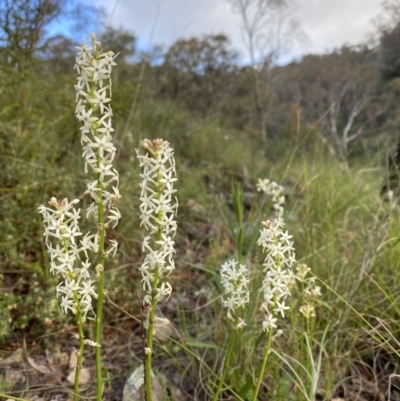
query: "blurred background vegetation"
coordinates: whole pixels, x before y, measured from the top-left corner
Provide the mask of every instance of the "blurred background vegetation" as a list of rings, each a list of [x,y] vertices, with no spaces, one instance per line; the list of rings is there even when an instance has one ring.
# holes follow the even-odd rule
[[[232,183],[240,183],[244,189],[244,200],[248,216],[268,217],[270,213],[254,187],[258,177],[270,177],[286,187],[287,225],[294,238],[299,258],[309,264],[320,278],[344,298],[338,297],[326,289],[317,326],[322,332],[329,323],[333,338],[331,352],[350,360],[349,349],[360,354],[367,348],[366,329],[351,310],[346,310],[344,299],[363,315],[382,318],[396,337],[399,314],[396,292],[400,285],[397,273],[400,266],[398,211],[381,202],[381,184],[391,175],[390,186],[394,189],[397,173],[389,156],[395,153],[400,136],[400,15],[393,12],[399,1],[387,2],[383,11],[388,18],[376,30],[370,42],[340,48],[325,54],[304,56],[301,60],[284,65],[276,65],[277,48],[261,57],[253,57],[247,65],[239,62],[235,48],[224,34],[181,39],[167,49],[157,46],[138,52],[134,33],[99,24],[100,11],[79,3],[60,0],[2,0],[0,7],[0,343],[31,341],[64,332],[66,337],[73,320],[63,315],[55,298],[54,279],[49,273],[47,257],[42,236],[42,222],[36,208],[52,196],[82,199],[81,208],[88,206],[83,196],[85,182],[78,121],[75,116],[75,43],[73,38],[49,35],[49,27],[62,13],[76,23],[76,31],[89,39],[87,27],[94,27],[104,49],[119,53],[113,79],[114,140],[118,150],[115,166],[120,173],[122,221],[113,234],[121,244],[117,259],[110,261],[107,277],[113,300],[134,314],[138,314],[136,293],[140,279],[137,270],[141,260],[141,233],[138,213],[139,173],[134,150],[144,138],[162,138],[172,142],[178,167],[180,211],[174,294],[164,312],[176,318],[177,325],[183,320],[182,334],[217,340],[224,335],[221,330],[209,334],[209,318],[224,312],[212,310],[196,318],[181,313],[179,308],[194,307],[218,287],[211,272],[218,271],[220,264],[234,253],[234,242],[220,204],[231,206],[230,191]],[[140,331],[137,325],[109,306],[105,314],[110,330]],[[283,385],[275,392],[285,398],[287,394]]]

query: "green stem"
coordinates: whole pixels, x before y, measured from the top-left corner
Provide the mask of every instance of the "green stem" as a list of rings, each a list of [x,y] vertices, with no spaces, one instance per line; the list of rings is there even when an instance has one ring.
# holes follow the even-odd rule
[[[105,231],[104,220],[105,212],[105,208],[102,202],[103,200],[103,185],[100,179],[101,175],[99,172],[97,178],[98,182],[97,186],[98,190],[97,195],[98,199],[97,203],[98,209],[98,217],[97,221],[99,236],[98,262],[97,266],[101,265],[100,271],[98,271],[98,293],[95,330],[95,341],[98,345],[95,350],[96,367],[97,391],[96,390],[97,401],[101,401],[103,392],[103,382],[101,356],[102,332],[102,321],[104,298],[104,270],[105,260],[104,253]],[[98,124],[93,124],[93,136],[98,138]],[[97,116],[98,110],[96,106],[92,103],[91,107],[93,111],[93,116]],[[91,87],[90,97],[93,98],[96,85],[94,83]],[[99,149],[96,152],[98,166],[100,165],[101,159]],[[94,54],[94,58],[96,58],[96,54]]]
[[[75,372],[74,389],[74,396],[73,400],[78,401],[79,397],[79,382],[80,372],[82,368],[83,354],[84,346],[84,342],[83,325],[79,302],[76,292],[74,294],[75,301],[77,305],[77,321],[78,325],[79,343],[79,351],[77,360],[77,364]]]
[[[153,290],[151,308],[149,312],[146,346],[150,351],[149,353],[146,353],[145,366],[145,382],[147,393],[147,401],[152,401],[152,391],[151,370],[153,349],[154,327],[155,312],[157,303],[156,294],[155,290],[157,287],[159,279],[158,272],[158,267],[156,267],[153,284]],[[157,240],[161,239],[161,230],[158,230],[157,236]]]
[[[259,377],[257,383],[255,392],[252,401],[257,401],[257,399],[260,387],[263,379],[266,366],[268,357],[270,350],[272,342],[272,329],[270,329],[268,333],[268,338],[263,357],[263,361]]]
[[[0,394],[0,397],[8,399],[10,399],[18,401],[30,401],[25,399],[24,399],[8,395],[4,394]]]
[[[154,323],[155,313],[157,302],[156,296],[157,294],[156,290],[158,285],[159,279],[159,273],[158,266],[155,266],[154,279],[152,285],[152,297],[151,308],[149,312],[149,317],[147,331],[146,348],[150,349],[150,353],[146,353],[145,364],[145,382],[147,394],[147,401],[152,401],[152,390],[151,369],[153,349],[154,327]],[[161,174],[158,170],[157,177],[157,199],[161,199],[163,186],[161,182]],[[160,241],[162,238],[162,226],[159,222],[156,236],[156,241]],[[157,217],[158,222],[162,221],[162,211],[160,210]],[[159,250],[162,245],[158,245]]]
[[[234,329],[230,337],[229,344],[228,342],[227,354],[224,363],[222,374],[220,378],[217,390],[213,398],[213,401],[217,401],[222,388],[230,361],[231,355],[232,355],[233,345],[234,345],[237,331],[237,329]],[[234,327],[238,326],[237,325],[237,319],[236,319]]]
[[[95,339],[96,343],[101,346],[97,346],[95,351],[96,361],[97,394],[97,401],[102,401],[103,385],[101,357],[102,331],[102,320],[104,297],[104,263],[105,259],[104,254],[105,229],[104,224],[104,207],[101,201],[98,204],[98,215],[99,235],[100,233],[98,256],[99,254],[99,261],[98,265],[102,265],[99,272],[98,291],[98,295],[96,316]],[[102,200],[102,194],[99,190],[99,199]]]
[[[148,349],[150,349],[150,353],[146,353],[145,376],[145,382],[147,394],[147,401],[152,401],[152,386],[151,373],[152,357],[153,349],[154,327],[154,320],[155,312],[157,301],[154,295],[152,300],[151,311],[150,309],[149,318],[147,332],[147,339],[146,343]],[[155,278],[154,282],[158,281],[158,276],[156,281]]]

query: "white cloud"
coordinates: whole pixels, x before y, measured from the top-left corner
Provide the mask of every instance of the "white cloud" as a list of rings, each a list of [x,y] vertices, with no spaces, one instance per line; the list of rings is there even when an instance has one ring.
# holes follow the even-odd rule
[[[112,10],[116,7],[111,23],[116,26],[121,26],[132,31],[140,40],[141,45],[145,46],[149,43],[170,46],[179,38],[197,36],[212,33],[224,33],[228,35],[236,49],[246,54],[240,31],[240,17],[233,12],[228,0],[98,0],[97,4],[101,4],[105,9],[107,14],[106,21],[110,21]],[[308,53],[320,53],[345,44],[356,44],[366,39],[367,34],[372,31],[371,19],[379,13],[381,0],[297,0],[297,11],[295,15],[308,37],[308,43],[302,43],[293,48],[288,58]],[[153,36],[151,37],[152,28],[156,19]]]
[[[346,43],[351,44],[356,44],[364,41],[373,29],[371,21],[380,11],[381,0],[337,0],[335,1],[307,0],[303,2],[303,6],[298,8],[298,17],[302,24],[311,41],[310,46],[304,46],[303,52],[319,52],[341,46]]]

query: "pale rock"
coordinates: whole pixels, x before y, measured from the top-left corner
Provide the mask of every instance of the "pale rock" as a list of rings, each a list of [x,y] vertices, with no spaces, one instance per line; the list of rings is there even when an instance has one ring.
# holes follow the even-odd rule
[[[144,382],[143,371],[143,365],[141,365],[134,370],[127,380],[124,387],[122,401],[141,401],[143,398],[143,388]],[[152,372],[152,383],[153,399],[159,401],[166,401],[166,399],[162,384],[159,378]]]

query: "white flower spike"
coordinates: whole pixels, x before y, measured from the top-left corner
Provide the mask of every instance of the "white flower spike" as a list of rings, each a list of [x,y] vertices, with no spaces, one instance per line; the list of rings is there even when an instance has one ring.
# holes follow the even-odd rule
[[[257,190],[263,192],[268,195],[272,197],[273,207],[276,213],[278,219],[283,219],[285,198],[283,194],[284,188],[280,185],[274,181],[267,179],[258,179]]]
[[[260,309],[265,312],[265,318],[263,324],[263,329],[269,333],[269,330],[277,328],[277,322],[279,317],[285,317],[285,311],[289,309],[285,302],[287,298],[291,295],[291,288],[294,282],[294,278],[293,267],[296,262],[293,244],[291,237],[288,233],[283,231],[284,225],[282,220],[268,221],[263,222],[264,227],[260,232],[258,241],[258,245],[262,246],[266,256],[263,265],[266,274],[262,284],[262,288],[264,299]]]
[[[76,60],[75,68],[79,74],[75,88],[77,92],[76,117],[82,122],[81,133],[81,141],[83,145],[83,156],[85,160],[85,171],[90,170],[96,174],[96,179],[92,181],[87,181],[87,189],[84,193],[89,193],[94,202],[87,208],[87,215],[97,218],[99,202],[103,204],[106,212],[105,217],[105,226],[115,228],[121,216],[116,206],[116,202],[120,197],[118,187],[119,178],[118,173],[113,167],[112,163],[116,153],[116,149],[113,143],[111,134],[114,130],[112,126],[112,110],[109,104],[111,100],[111,76],[112,66],[115,65],[113,52],[103,53],[99,42],[93,39],[93,48],[86,44],[78,48],[78,56]],[[93,243],[93,250],[97,248],[99,244]],[[92,239],[97,242],[98,237]]]
[[[249,281],[247,278],[248,271],[245,265],[241,265],[236,261],[232,259],[225,262],[221,267],[220,273],[221,277],[221,283],[223,286],[225,291],[224,296],[223,305],[227,310],[227,315],[228,319],[233,320],[238,319],[237,329],[244,327],[247,324],[238,315],[238,310],[244,307],[245,304],[249,302],[249,294],[248,285]]]
[[[83,243],[78,244],[77,238],[82,235],[78,227],[79,212],[73,208],[73,205],[80,202],[76,199],[70,202],[66,199],[60,202],[54,196],[49,202],[51,209],[40,205],[39,210],[43,217],[45,229],[44,235],[46,239],[47,250],[50,256],[50,272],[61,275],[63,281],[59,283],[56,289],[57,297],[61,296],[61,307],[63,312],[67,314],[69,309],[73,314],[77,314],[77,308],[79,308],[84,320],[88,312],[94,313],[92,307],[92,296],[95,295],[91,285],[92,282],[87,273],[87,267],[90,265],[85,254],[89,246]],[[56,247],[52,246],[55,241]]]
[[[150,140],[144,139],[143,147],[151,153],[141,156],[137,150],[137,156],[143,169],[142,177],[140,201],[141,223],[150,233],[144,238],[142,250],[147,253],[141,268],[143,288],[147,294],[144,298],[144,304],[152,305],[153,301],[159,301],[170,298],[172,286],[164,280],[175,267],[173,258],[174,250],[174,238],[177,227],[175,219],[178,206],[177,198],[172,196],[176,191],[172,185],[177,180],[175,166],[174,153],[168,142],[161,139]]]

